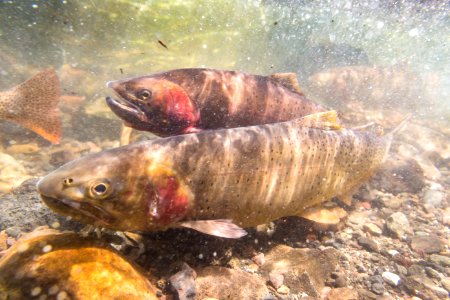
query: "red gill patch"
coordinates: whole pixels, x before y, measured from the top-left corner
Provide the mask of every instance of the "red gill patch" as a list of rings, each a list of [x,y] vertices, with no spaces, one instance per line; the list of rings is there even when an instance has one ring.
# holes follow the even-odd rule
[[[169,176],[162,180],[160,186],[147,186],[147,190],[145,194],[147,197],[148,213],[154,223],[161,225],[166,225],[178,220],[184,215],[188,207],[188,195],[180,188],[180,184],[175,176]]]

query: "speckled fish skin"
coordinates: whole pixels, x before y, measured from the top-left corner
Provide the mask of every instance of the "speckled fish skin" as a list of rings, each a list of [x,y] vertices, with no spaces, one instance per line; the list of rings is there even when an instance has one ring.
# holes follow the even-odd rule
[[[369,131],[335,130],[305,127],[301,119],[281,123],[203,132],[147,141],[110,150],[87,156],[63,166],[43,178],[38,184],[38,190],[44,200],[50,207],[63,214],[70,215],[83,222],[124,230],[152,231],[180,225],[183,221],[227,219],[240,226],[245,227],[266,223],[284,216],[299,216],[306,209],[340,195],[351,192],[369,177],[385,159],[392,139],[392,134],[381,136]],[[108,188],[103,199],[94,199],[84,192],[92,189],[91,182],[107,182]],[[63,181],[69,178],[72,184],[64,186]],[[83,213],[83,209],[87,209],[89,213]]]
[[[197,69],[178,69],[140,77],[108,82],[108,86],[114,90],[120,99],[107,98],[107,103],[112,110],[130,126],[136,129],[148,131],[160,136],[167,136],[191,132],[206,129],[231,128],[286,121],[326,110],[322,106],[307,99],[300,90],[296,77],[294,73],[275,74],[270,76],[255,75],[234,71],[226,71],[211,69]],[[139,98],[143,90],[151,91],[147,99]]]
[[[60,112],[58,106],[60,98],[60,85],[58,77],[53,69],[47,69],[40,72],[21,84],[5,92],[0,92],[0,119],[13,121],[35,132],[43,137],[53,143],[59,143],[61,136],[61,127]]]

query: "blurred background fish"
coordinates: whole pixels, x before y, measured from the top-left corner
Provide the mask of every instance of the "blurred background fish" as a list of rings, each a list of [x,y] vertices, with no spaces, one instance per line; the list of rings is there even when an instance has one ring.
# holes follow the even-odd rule
[[[61,125],[60,112],[58,105],[60,98],[60,85],[58,77],[53,69],[47,69],[40,72],[21,84],[7,91],[0,92],[0,119],[13,121],[35,132],[54,144],[59,143],[61,138]]]

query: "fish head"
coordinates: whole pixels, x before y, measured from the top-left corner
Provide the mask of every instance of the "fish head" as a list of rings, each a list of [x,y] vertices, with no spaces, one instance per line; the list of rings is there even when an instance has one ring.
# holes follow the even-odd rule
[[[168,80],[148,76],[108,82],[107,86],[113,89],[118,98],[107,97],[106,101],[108,105],[114,113],[124,120],[129,126],[139,130],[146,130],[160,136],[167,136],[185,133],[187,129],[197,125],[199,121],[199,113],[195,104],[185,90],[179,85]]]
[[[71,162],[63,166],[44,177],[37,183],[37,188],[41,198],[45,204],[58,213],[69,216],[83,223],[126,231],[151,231],[165,228],[183,218],[188,211],[191,197],[189,190],[177,174],[170,168],[160,163],[148,163],[144,160],[138,158],[140,153],[134,153],[134,148],[122,147],[89,155]],[[130,160],[130,156],[136,158]]]

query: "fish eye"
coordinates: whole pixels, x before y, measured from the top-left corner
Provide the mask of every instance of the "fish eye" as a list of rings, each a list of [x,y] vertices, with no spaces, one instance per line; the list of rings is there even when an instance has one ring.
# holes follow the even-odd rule
[[[145,100],[151,97],[152,96],[152,92],[146,89],[144,89],[140,91],[137,94],[137,98],[141,100]]]
[[[107,197],[111,192],[111,187],[109,183],[105,180],[99,180],[95,181],[91,184],[89,189],[89,193],[92,198],[101,199]]]

